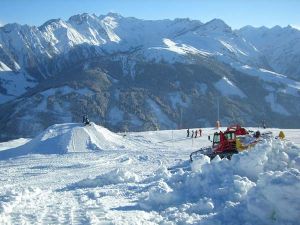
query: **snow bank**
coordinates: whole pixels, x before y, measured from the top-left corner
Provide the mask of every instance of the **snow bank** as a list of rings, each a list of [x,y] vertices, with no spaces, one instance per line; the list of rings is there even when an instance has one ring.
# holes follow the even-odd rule
[[[145,210],[158,210],[164,217],[177,223],[188,224],[190,220],[197,224],[203,219],[209,224],[243,224],[247,222],[250,224],[297,224],[300,219],[300,177],[299,166],[300,149],[291,143],[278,140],[268,140],[252,149],[233,156],[231,160],[224,159],[222,160],[218,157],[211,161],[205,156],[194,161],[190,170],[179,169],[175,173],[161,168],[145,181],[150,182],[146,197],[141,198],[139,202],[140,207]]]
[[[269,224],[272,222],[277,222],[283,224],[295,223],[299,221],[300,217],[300,174],[299,170],[293,169],[288,170],[283,172],[279,171],[271,171],[261,174],[256,186],[249,193],[247,197],[247,208],[251,214],[255,215],[265,224]]]
[[[90,188],[101,187],[107,185],[123,183],[127,183],[138,182],[140,178],[139,177],[138,175],[132,172],[124,170],[125,169],[116,169],[104,174],[102,174],[94,178],[88,178],[70,185],[66,188],[64,189],[69,190],[81,188]]]
[[[125,148],[126,141],[123,140],[123,137],[111,132],[105,128],[98,126],[93,123],[89,126],[83,126],[82,124],[70,123],[68,124],[60,124],[51,126],[42,133],[24,145],[16,148],[0,152],[0,160],[27,154],[31,153],[44,154],[62,154],[70,152],[82,152],[94,150],[116,150]]]

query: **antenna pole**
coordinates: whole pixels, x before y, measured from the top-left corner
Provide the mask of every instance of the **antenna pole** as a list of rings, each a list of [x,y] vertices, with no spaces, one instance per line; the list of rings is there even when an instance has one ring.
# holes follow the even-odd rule
[[[180,108],[180,122],[179,127],[180,125],[179,129],[182,129],[182,108]]]
[[[217,115],[216,128],[219,129],[220,128],[220,124],[219,111],[219,97],[217,97]]]
[[[219,96],[217,99],[217,111],[218,115],[217,116],[217,120],[220,121],[219,116]]]

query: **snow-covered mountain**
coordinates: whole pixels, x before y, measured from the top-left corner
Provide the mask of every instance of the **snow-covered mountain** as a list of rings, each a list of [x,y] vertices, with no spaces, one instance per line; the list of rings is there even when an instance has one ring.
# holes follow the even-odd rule
[[[2,64],[5,64],[14,71],[18,71],[22,68],[28,70],[37,79],[52,75],[60,68],[49,68],[49,61],[57,56],[66,54],[75,47],[82,45],[99,47],[94,54],[99,55],[138,50],[142,52],[145,58],[159,60],[162,58],[166,60],[175,60],[173,52],[181,55],[185,55],[189,54],[206,56],[211,55],[221,55],[228,60],[234,58],[239,61],[249,61],[250,57],[252,62],[261,63],[257,60],[261,55],[254,47],[238,36],[223,21],[216,19],[204,24],[199,21],[192,21],[188,19],[165,20],[159,21],[146,21],[133,18],[125,18],[117,14],[110,14],[98,17],[94,15],[84,14],[71,17],[67,22],[60,19],[51,20],[39,27],[22,26],[17,24],[9,24],[1,28],[0,38],[1,44],[1,56]],[[90,58],[89,51],[82,55]]]
[[[266,58],[268,63],[274,71],[280,73],[285,74],[295,79],[300,80],[300,31],[297,29],[290,26],[284,27],[276,26],[270,29],[265,27],[256,28],[249,26],[247,26],[237,31],[239,35],[241,35],[255,46]]]
[[[72,16],[68,21],[59,19],[51,20],[39,27],[22,26],[17,24],[9,24],[0,28],[0,99],[1,131],[0,138],[9,138],[21,136],[32,136],[52,124],[56,123],[80,121],[82,113],[86,112],[95,121],[116,130],[134,130],[174,128],[180,126],[205,126],[212,125],[216,118],[216,99],[221,98],[221,119],[224,124],[237,121],[254,125],[263,119],[270,118],[267,122],[275,126],[295,127],[299,126],[300,99],[300,83],[294,80],[296,71],[287,68],[279,70],[266,52],[263,45],[255,44],[242,30],[234,31],[219,18],[204,24],[199,21],[186,19],[164,20],[153,21],[122,17],[121,15],[111,13],[103,16],[84,14]],[[287,58],[289,65],[293,65],[295,57]],[[282,52],[289,49],[282,43]]]

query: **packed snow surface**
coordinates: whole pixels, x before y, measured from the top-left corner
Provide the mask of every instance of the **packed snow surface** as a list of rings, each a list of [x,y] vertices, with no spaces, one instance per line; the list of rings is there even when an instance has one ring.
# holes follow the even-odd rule
[[[245,224],[249,225],[268,224],[299,224],[300,216],[300,130],[283,130],[286,137],[285,141],[273,138],[261,142],[251,149],[233,156],[231,160],[216,158],[211,161],[205,156],[201,156],[191,163],[188,154],[198,149],[211,144],[206,137],[216,131],[212,128],[204,128],[202,137],[186,138],[186,130],[178,130],[154,131],[122,134],[113,132],[92,123],[91,127],[78,124],[58,124],[50,127],[32,140],[20,139],[0,144],[0,224],[208,224]],[[270,129],[276,137],[280,129]]]

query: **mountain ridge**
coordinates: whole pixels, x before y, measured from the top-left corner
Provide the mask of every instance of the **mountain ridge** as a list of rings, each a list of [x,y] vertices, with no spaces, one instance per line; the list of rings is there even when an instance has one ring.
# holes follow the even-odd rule
[[[59,19],[50,20],[38,27],[33,27],[14,24],[0,27],[0,101],[1,129],[5,130],[0,138],[18,137],[22,134],[31,136],[54,123],[69,122],[77,122],[84,111],[88,111],[93,120],[114,130],[133,130],[166,129],[196,125],[207,126],[214,124],[215,98],[221,97],[224,102],[221,118],[225,123],[237,121],[253,125],[270,116],[269,123],[275,126],[285,126],[292,127],[300,125],[292,121],[298,120],[300,87],[297,75],[297,67],[277,67],[283,74],[274,69],[274,63],[288,61],[287,65],[294,65],[290,59],[296,59],[300,54],[297,50],[292,52],[295,56],[280,55],[289,45],[282,44],[282,51],[277,50],[276,59],[263,48],[242,29],[238,31],[232,29],[220,19],[215,19],[205,23],[195,20],[186,19],[162,20],[141,20],[131,17],[123,17],[117,13],[100,16],[85,14],[71,16],[67,21]],[[41,94],[47,90],[52,90],[50,95]],[[31,124],[33,114],[36,118],[35,125]]]

